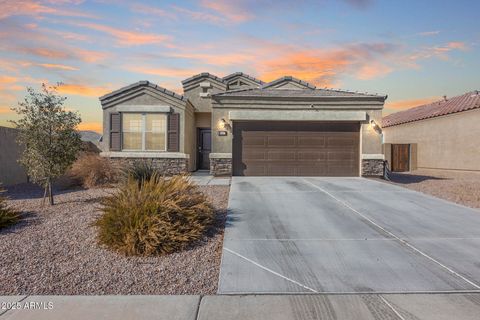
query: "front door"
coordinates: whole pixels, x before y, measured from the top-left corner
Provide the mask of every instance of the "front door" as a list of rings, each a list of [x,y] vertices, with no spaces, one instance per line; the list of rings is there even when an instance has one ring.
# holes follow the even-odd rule
[[[198,161],[197,165],[198,169],[202,169],[209,170],[210,168],[209,155],[211,151],[211,129],[198,129],[198,144],[197,142],[198,150]]]
[[[392,144],[392,171],[397,172],[402,172],[409,171],[409,157],[410,159],[409,150],[409,144]]]

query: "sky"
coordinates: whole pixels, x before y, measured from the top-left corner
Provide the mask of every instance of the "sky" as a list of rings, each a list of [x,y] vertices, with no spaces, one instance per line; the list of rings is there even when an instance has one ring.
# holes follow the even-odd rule
[[[221,77],[239,70],[268,82],[285,75],[294,76],[322,87],[335,88],[388,95],[384,115],[440,99],[443,95],[454,96],[480,88],[480,19],[480,1],[410,0],[298,0],[294,1],[268,0],[131,1],[119,0],[0,0],[0,126],[12,126],[8,121],[18,117],[11,109],[26,95],[26,87],[40,88],[41,83],[54,84],[61,81],[60,94],[67,96],[66,107],[70,110],[78,110],[82,118],[81,130],[101,131],[102,116],[99,96],[140,80],[148,80],[175,92],[182,93],[181,80],[201,72],[209,72]]]

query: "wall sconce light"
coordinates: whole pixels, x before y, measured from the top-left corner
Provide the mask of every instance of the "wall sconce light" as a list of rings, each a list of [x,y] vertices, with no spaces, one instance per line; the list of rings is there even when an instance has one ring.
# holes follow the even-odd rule
[[[376,132],[381,133],[382,131],[379,125],[372,119],[371,121],[370,119],[370,125]]]
[[[231,129],[231,125],[223,118],[221,118],[218,123],[218,128],[222,130],[229,130]]]

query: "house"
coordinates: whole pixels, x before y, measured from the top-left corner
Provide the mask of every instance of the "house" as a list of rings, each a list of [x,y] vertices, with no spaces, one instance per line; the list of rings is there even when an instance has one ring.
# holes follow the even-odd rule
[[[103,155],[115,160],[132,162],[147,159],[166,174],[170,174],[205,169],[216,175],[275,176],[344,176],[381,175],[383,170],[382,137],[378,129],[386,96],[330,89],[320,89],[307,82],[288,76],[267,83],[241,72],[237,72],[221,78],[209,73],[202,73],[182,81],[183,95],[172,92],[148,81],[141,81],[100,97],[103,113]]]
[[[479,91],[475,91],[451,98],[445,97],[439,101],[391,114],[383,118],[382,123],[384,138],[384,153],[392,171],[410,171],[418,168],[437,169],[480,171],[480,96]]]

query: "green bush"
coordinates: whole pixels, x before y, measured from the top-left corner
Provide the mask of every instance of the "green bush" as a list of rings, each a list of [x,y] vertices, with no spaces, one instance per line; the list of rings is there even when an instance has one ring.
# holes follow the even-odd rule
[[[203,193],[186,176],[175,176],[167,178],[154,174],[150,180],[145,179],[140,183],[131,177],[126,183],[121,185],[118,192],[104,199],[102,209],[103,215],[95,222],[99,229],[99,242],[126,255],[155,255],[171,253],[184,249],[194,242],[202,238],[206,230],[213,222],[213,208]]]
[[[125,181],[132,179],[136,181],[141,184],[142,181],[148,181],[154,176],[161,176],[160,172],[153,166],[151,162],[147,161],[135,161],[134,163],[126,167],[123,171],[123,177]]]
[[[11,209],[7,207],[6,202],[6,198],[1,194],[5,192],[3,191],[5,190],[0,187],[0,229],[6,227],[15,223],[20,219],[20,215],[18,213]]]

